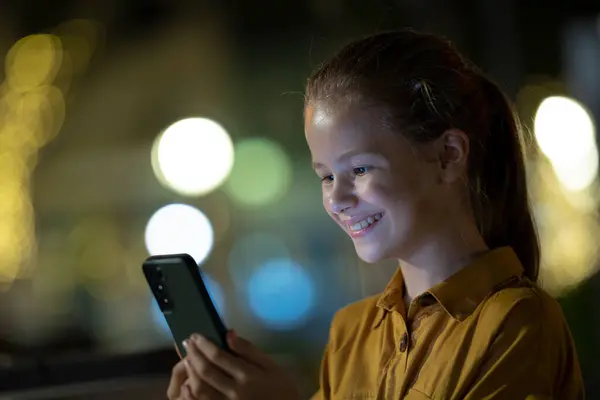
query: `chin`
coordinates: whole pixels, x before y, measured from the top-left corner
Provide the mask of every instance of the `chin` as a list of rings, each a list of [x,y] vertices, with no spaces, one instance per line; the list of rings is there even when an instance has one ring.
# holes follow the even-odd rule
[[[360,259],[367,263],[372,264],[377,263],[385,259],[386,259],[383,249],[375,246],[360,246],[355,244],[355,249],[357,254]]]

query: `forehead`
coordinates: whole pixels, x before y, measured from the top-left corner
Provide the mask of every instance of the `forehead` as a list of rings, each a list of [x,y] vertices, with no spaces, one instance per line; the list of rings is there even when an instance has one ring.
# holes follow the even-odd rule
[[[320,104],[310,104],[305,111],[305,133],[307,141],[314,159],[326,156],[330,153],[345,152],[356,152],[360,151],[381,153],[383,155],[395,150],[402,144],[401,135],[391,133],[386,127],[383,121],[383,114],[374,109],[365,109],[355,105],[335,106],[327,106]]]

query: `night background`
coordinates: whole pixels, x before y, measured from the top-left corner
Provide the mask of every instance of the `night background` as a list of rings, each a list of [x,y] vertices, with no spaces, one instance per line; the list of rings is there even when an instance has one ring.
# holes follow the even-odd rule
[[[199,263],[224,322],[294,371],[307,397],[316,389],[319,364],[333,313],[348,303],[383,290],[397,264],[366,265],[357,258],[351,242],[322,210],[319,178],[313,173],[303,131],[303,90],[308,73],[349,39],[378,31],[408,26],[445,35],[501,85],[514,102],[527,134],[530,189],[542,246],[541,285],[560,301],[571,328],[582,365],[588,398],[600,398],[600,322],[599,295],[600,237],[597,127],[600,111],[600,3],[589,0],[519,2],[515,0],[415,1],[160,1],[65,1],[1,0],[0,5],[0,229],[0,399],[164,399],[171,368],[177,361],[169,332],[142,275],[141,264],[151,254],[189,252]]]

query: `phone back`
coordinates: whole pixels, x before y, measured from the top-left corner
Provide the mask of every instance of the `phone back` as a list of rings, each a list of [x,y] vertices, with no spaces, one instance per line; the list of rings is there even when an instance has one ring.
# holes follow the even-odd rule
[[[152,292],[166,320],[178,348],[180,355],[185,356],[186,352],[181,343],[193,333],[201,334],[222,348],[227,349],[226,338],[227,331],[212,301],[208,291],[204,283],[198,266],[191,256],[185,254],[151,256],[143,263],[143,271]]]

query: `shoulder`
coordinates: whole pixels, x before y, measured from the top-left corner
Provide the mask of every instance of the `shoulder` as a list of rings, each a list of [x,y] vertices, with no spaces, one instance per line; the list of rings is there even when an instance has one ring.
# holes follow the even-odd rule
[[[477,330],[485,336],[490,342],[507,341],[508,344],[518,342],[528,345],[530,352],[545,355],[552,358],[561,354],[574,352],[574,347],[567,323],[560,305],[552,296],[536,285],[528,281],[524,281],[514,286],[502,288],[488,297],[482,305],[477,324]]]
[[[373,326],[377,323],[382,310],[376,305],[380,295],[375,295],[349,304],[337,311],[332,320],[330,331],[330,344],[333,348],[330,350],[335,350],[342,346],[350,340],[369,332]]]
[[[583,385],[576,348],[560,305],[552,296],[531,282],[522,282],[518,285],[502,288],[489,297],[482,306],[477,322],[477,330],[484,338],[483,343],[487,343],[486,355],[491,363],[507,362],[516,371],[526,369],[533,381],[546,384],[551,390],[561,394],[556,398],[581,398]]]
[[[495,320],[497,324],[521,324],[530,326],[543,325],[549,327],[555,324],[561,325],[564,324],[564,316],[561,308],[558,302],[542,289],[536,285],[526,280],[516,284],[501,288],[497,291],[489,296],[482,306],[481,317],[491,323]]]

